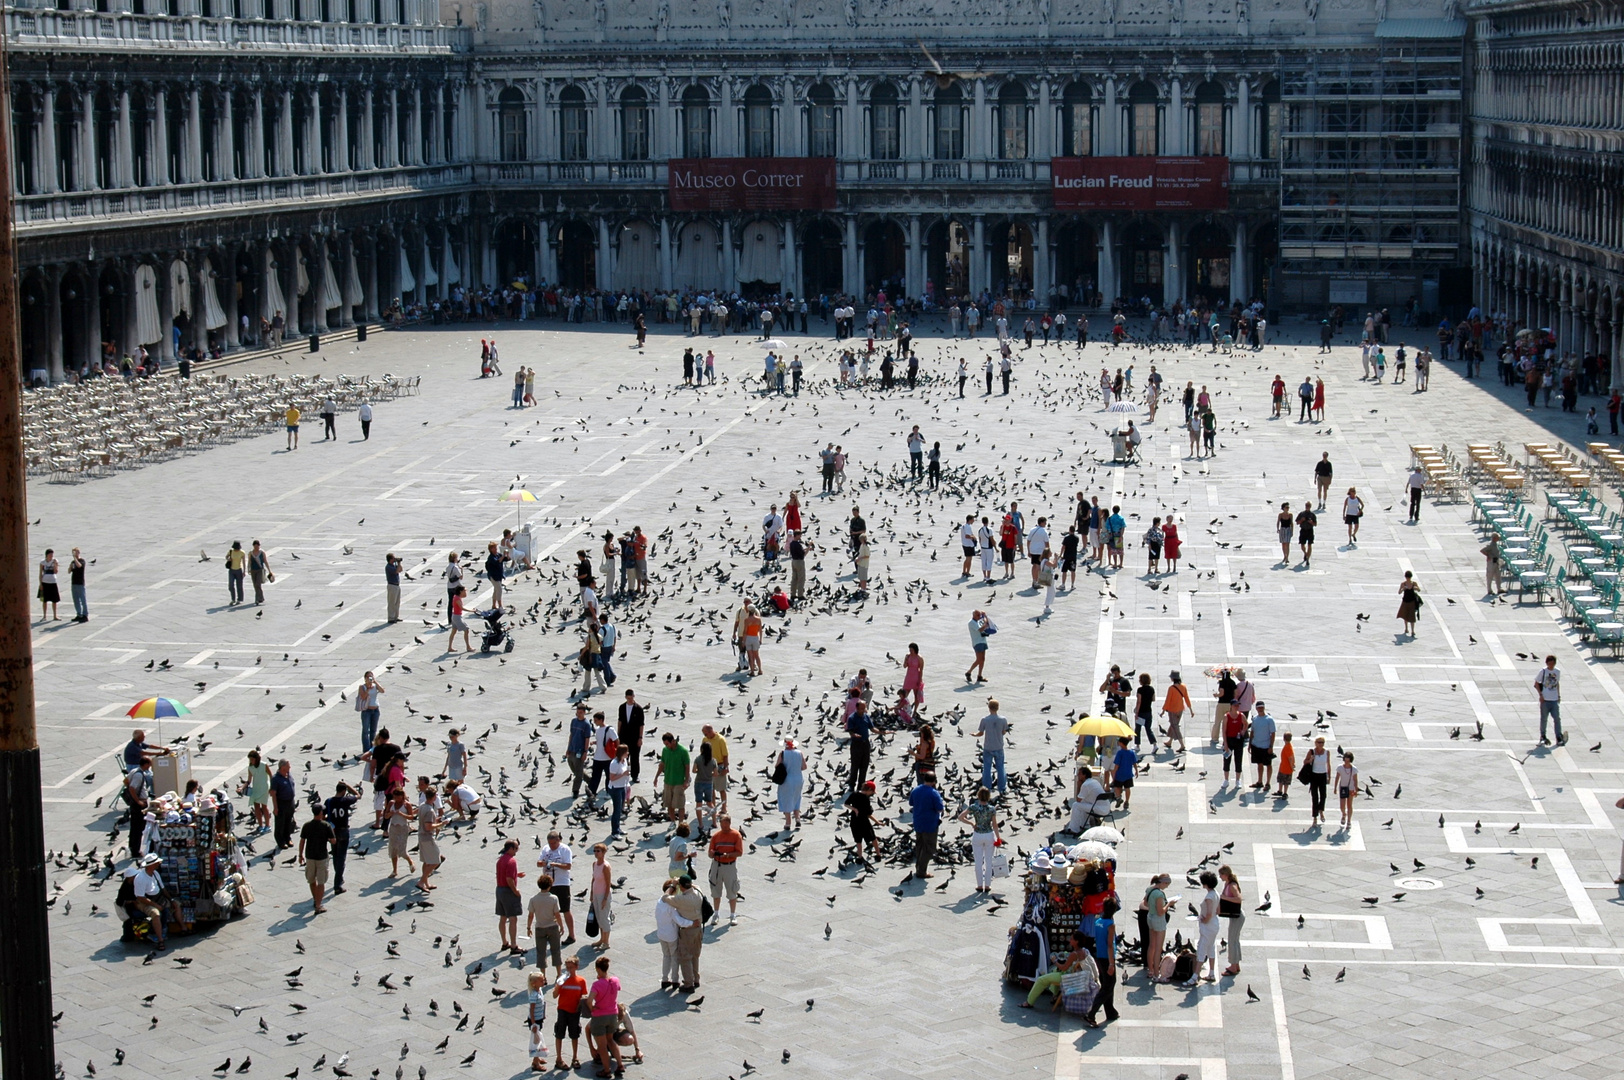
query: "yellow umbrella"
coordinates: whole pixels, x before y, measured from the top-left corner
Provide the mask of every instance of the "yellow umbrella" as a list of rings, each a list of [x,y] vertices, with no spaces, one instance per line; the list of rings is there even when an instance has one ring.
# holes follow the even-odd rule
[[[498,501],[511,502],[518,504],[537,502],[536,497],[526,489],[507,489],[498,497]],[[519,519],[520,511],[516,505],[516,525]]]
[[[1069,729],[1070,733],[1076,735],[1089,735],[1102,738],[1119,737],[1133,737],[1134,731],[1130,726],[1121,720],[1111,716],[1085,716],[1076,721]]]

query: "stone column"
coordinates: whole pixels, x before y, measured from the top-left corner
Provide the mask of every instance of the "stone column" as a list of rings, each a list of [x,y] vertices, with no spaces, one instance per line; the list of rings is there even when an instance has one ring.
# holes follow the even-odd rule
[[[366,246],[371,258],[362,259],[363,265],[360,269],[364,295],[364,318],[368,321],[376,321],[379,317],[379,304],[378,245],[376,233],[372,233],[366,236]]]
[[[322,102],[319,88],[313,88],[308,91],[307,103],[308,119],[306,130],[306,174],[315,175],[324,173],[323,160],[323,151],[324,139]]]
[[[1176,76],[1170,82],[1170,96],[1168,108],[1168,122],[1165,126],[1165,136],[1163,145],[1168,156],[1182,156],[1187,153],[1185,147],[1187,135],[1188,121],[1184,104],[1181,78]]]
[[[278,176],[290,176],[294,174],[294,140],[292,94],[291,89],[284,88],[281,95],[281,108],[278,120]]]
[[[723,277],[723,288],[729,291],[736,289],[738,284],[737,269],[738,265],[737,252],[734,245],[731,219],[723,219],[721,235],[722,249],[721,269]]]
[[[1047,310],[1050,295],[1052,291],[1050,247],[1049,242],[1049,223],[1046,215],[1039,215],[1034,232],[1033,259],[1033,295],[1041,306],[1040,310]]]
[[[1117,101],[1115,80],[1112,76],[1105,79],[1104,102],[1100,114],[1102,130],[1098,134],[1098,140],[1101,156],[1119,156],[1122,119]],[[1104,284],[1098,286],[1104,292]]]
[[[204,180],[202,165],[201,96],[199,87],[195,84],[188,89],[188,112],[187,117],[185,177],[186,182],[195,183]]]
[[[860,256],[858,246],[857,222],[855,215],[847,214],[844,219],[845,239],[843,251],[843,291],[850,296],[859,296],[862,290]]]
[[[1115,259],[1113,221],[1107,217],[1101,224],[1099,233],[1098,266],[1096,289],[1104,298],[1106,308],[1119,293]],[[1108,327],[1097,328],[1101,338],[1108,331]]]
[[[101,186],[98,177],[98,165],[96,139],[95,90],[93,86],[81,90],[80,97],[81,119],[79,126],[79,176],[77,186],[81,191],[98,190]],[[117,185],[115,179],[109,176],[110,186]]]
[[[361,169],[368,170],[376,168],[375,153],[375,134],[374,95],[372,86],[365,88],[359,137],[361,141],[359,164]]]
[[[1237,80],[1237,99],[1235,109],[1234,135],[1231,141],[1230,156],[1238,161],[1250,161],[1254,156],[1252,144],[1254,125],[1253,109],[1250,98],[1250,80],[1244,76]]]
[[[423,89],[420,85],[409,88],[410,98],[409,159],[411,165],[418,166],[425,164],[422,148],[424,124]]]
[[[252,92],[252,112],[247,133],[249,145],[245,149],[245,162],[248,178],[261,179],[266,175],[265,144],[265,117],[263,88],[255,88]]]
[[[313,328],[316,333],[326,333],[329,328],[327,320],[328,310],[324,306],[323,296],[325,287],[325,278],[330,259],[324,257],[328,252],[328,246],[325,237],[315,241],[315,251],[312,257],[310,267],[310,284],[314,325]]]
[[[334,135],[334,172],[347,173],[351,171],[350,158],[350,148],[348,124],[349,111],[348,86],[342,86],[339,91]]]
[[[984,215],[978,214],[972,218],[971,239],[969,258],[969,287],[972,295],[977,295],[989,285],[988,277],[989,268],[985,238],[985,222]],[[978,80],[978,98],[980,97],[979,84],[981,80]]]
[[[98,263],[92,258],[85,267],[86,309],[86,330],[80,356],[73,358],[75,369],[80,368],[89,363],[99,364],[101,356],[101,339],[102,326],[99,271]]]
[[[984,132],[987,128],[988,120],[986,113],[987,108],[984,79],[975,79],[973,105],[965,134],[966,146],[966,157],[970,162],[984,161],[989,155]],[[973,164],[970,169],[972,178],[977,174]]]
[[[42,111],[40,124],[39,153],[39,179],[38,190],[42,193],[54,193],[61,190],[56,121],[56,89],[48,83],[42,95]],[[56,364],[60,367],[60,341],[55,352]],[[60,336],[60,320],[58,316],[57,332]],[[56,271],[57,278],[60,279],[60,271]],[[59,299],[52,302],[59,306]]]
[[[64,380],[62,316],[60,293],[63,272],[60,266],[53,265],[46,268],[44,276],[47,294],[45,298],[47,313],[46,356],[49,379],[53,384]]]
[[[1165,251],[1163,267],[1163,302],[1185,297],[1185,280],[1183,270],[1183,241],[1184,237],[1181,220],[1175,218],[1168,223],[1165,244]]]
[[[399,111],[398,90],[392,86],[388,93],[387,111],[385,117],[386,136],[384,150],[385,156],[382,165],[387,168],[396,168],[402,164],[399,154]]]
[[[120,89],[118,97],[117,143],[113,167],[116,187],[125,188],[134,186],[133,139],[130,110],[130,96],[128,88]]]
[[[659,81],[657,98],[658,106],[657,118],[653,128],[655,140],[651,155],[656,161],[676,156],[677,148],[674,130],[675,119],[671,102],[669,79],[662,76]]]
[[[219,122],[216,141],[217,149],[216,153],[217,163],[215,180],[238,180],[235,161],[235,130],[234,95],[228,87],[222,96],[223,108]]]
[[[733,92],[733,80],[731,76],[724,76],[720,81],[720,99],[716,129],[713,133],[712,153],[717,156],[737,156],[741,151],[739,144],[739,118],[734,105]],[[853,81],[851,93],[855,94],[855,85]]]
[[[672,233],[669,216],[661,216],[659,223],[660,263],[660,287],[666,290],[673,289],[674,263],[672,247]],[[545,230],[540,234],[543,238],[542,251],[547,251]],[[544,280],[551,280],[543,269]],[[662,98],[664,94],[664,84],[662,80]]]
[[[596,288],[603,290],[611,288],[613,283],[612,253],[608,219],[600,215],[597,219],[597,245],[595,263]]]
[[[167,92],[160,86],[153,95],[154,107],[152,129],[152,136],[149,142],[149,150],[153,159],[150,173],[153,186],[168,186],[172,181],[169,165],[169,140],[167,98]]]
[[[922,234],[919,214],[909,214],[907,221],[907,252],[905,266],[906,286],[904,292],[908,297],[924,297],[924,275],[923,270],[925,259],[922,244]]]
[[[430,152],[428,159],[429,164],[439,164],[445,161],[444,151],[446,115],[445,87],[437,84],[433,89],[433,117]]]
[[[904,154],[909,160],[919,162],[927,156],[926,111],[923,99],[923,89],[921,79],[917,76],[911,76],[908,81],[909,114],[906,129]]]
[[[1235,222],[1234,231],[1233,250],[1231,262],[1230,293],[1231,297],[1244,303],[1252,299],[1248,243],[1248,227],[1245,219],[1239,219]]]
[[[1036,145],[1029,151],[1029,158],[1046,163],[1055,153],[1054,127],[1054,111],[1052,103],[1050,79],[1045,75],[1039,82],[1039,90],[1034,137]]]
[[[217,293],[227,323],[223,330],[223,341],[226,350],[237,350],[241,345],[239,320],[241,313],[238,300],[237,263],[238,245],[228,245],[217,253],[220,262],[215,267],[217,278]]]

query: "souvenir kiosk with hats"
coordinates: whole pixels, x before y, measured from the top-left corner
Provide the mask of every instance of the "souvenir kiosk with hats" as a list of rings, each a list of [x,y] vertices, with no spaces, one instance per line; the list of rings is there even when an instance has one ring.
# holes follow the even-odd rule
[[[1107,900],[1115,896],[1116,852],[1108,843],[1086,840],[1070,847],[1058,843],[1039,849],[1029,858],[1024,883],[1025,897],[1021,919],[1011,933],[1011,942],[1005,970],[1006,981],[1023,990],[1029,989],[1037,975],[1050,970],[1052,960],[1061,961],[1069,951],[1071,935],[1084,929],[1085,922],[1101,914]]]
[[[233,834],[233,810],[223,791],[209,793],[193,792],[185,798],[170,790],[149,803],[141,856],[133,868],[158,873],[164,895],[153,899],[165,915],[168,932],[188,932],[201,922],[227,921],[239,913],[254,899],[246,877],[246,859]],[[132,921],[143,917],[137,912],[127,909],[120,913],[124,916],[126,938],[137,936]]]

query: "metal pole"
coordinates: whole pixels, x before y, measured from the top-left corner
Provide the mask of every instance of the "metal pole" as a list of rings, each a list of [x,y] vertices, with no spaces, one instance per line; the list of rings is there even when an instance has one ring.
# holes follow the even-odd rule
[[[40,758],[36,732],[31,640],[25,469],[23,456],[22,397],[13,221],[13,178],[10,154],[10,89],[3,32],[0,28],[0,214],[0,969],[7,985],[0,995],[0,1072],[9,1080],[51,1080],[54,1074],[51,973],[46,901]]]

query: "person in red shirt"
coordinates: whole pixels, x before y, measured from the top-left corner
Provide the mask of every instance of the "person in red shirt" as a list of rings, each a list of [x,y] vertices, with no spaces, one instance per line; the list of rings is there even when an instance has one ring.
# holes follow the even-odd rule
[[[782,586],[777,586],[769,597],[769,601],[773,608],[780,614],[786,614],[790,606],[790,599],[783,591]]]
[[[556,985],[553,993],[557,1005],[554,1025],[555,1047],[555,1061],[562,1065],[562,1044],[567,1033],[572,1042],[572,1069],[579,1067],[579,1041],[581,1033],[580,1010],[581,1004],[588,991],[587,980],[578,974],[578,957],[568,954],[565,958],[565,972]]]
[[[1277,373],[1271,386],[1271,392],[1273,409],[1272,416],[1277,418],[1282,414],[1284,397],[1286,385],[1282,377]]]
[[[496,867],[496,911],[503,950],[523,954],[517,943],[517,931],[518,919],[523,910],[519,889],[519,880],[525,875],[517,869],[516,853],[520,845],[514,840],[508,840],[504,845]]]

